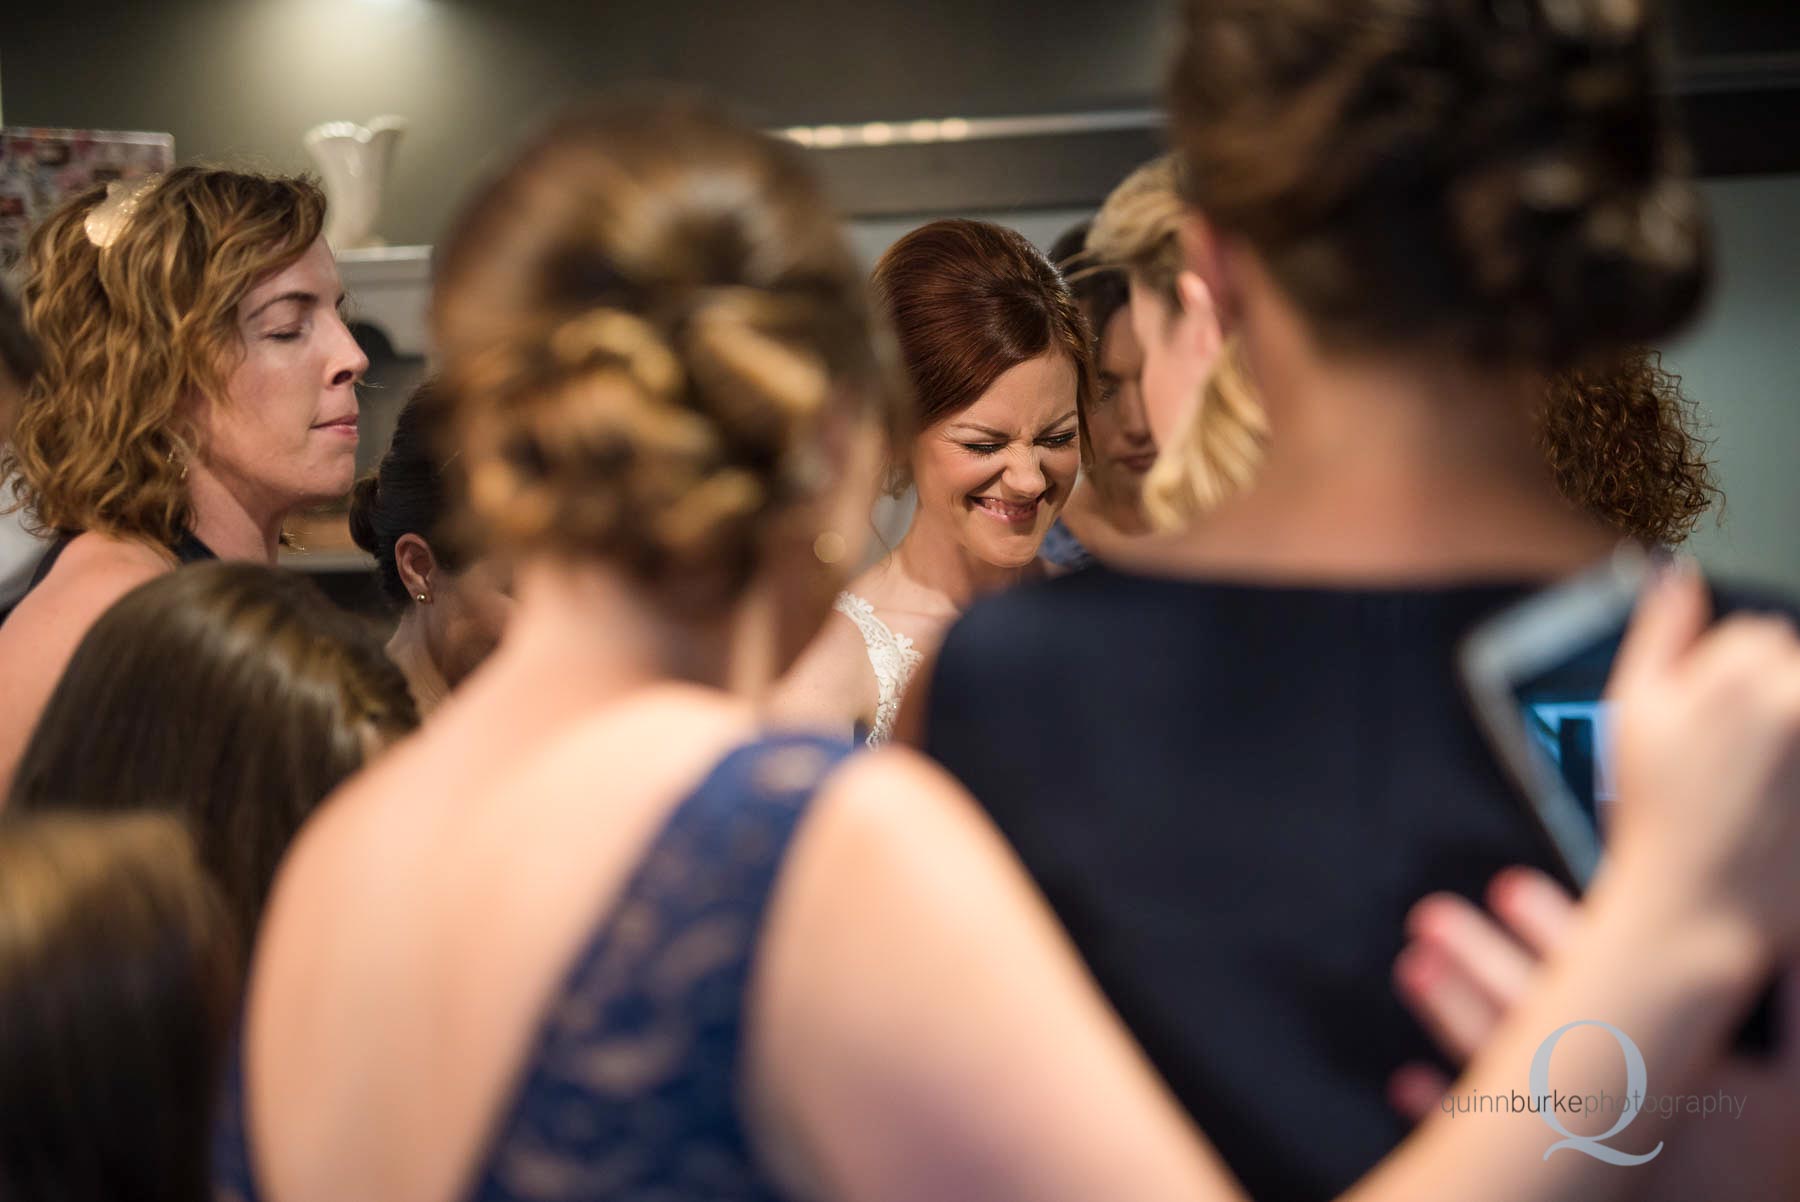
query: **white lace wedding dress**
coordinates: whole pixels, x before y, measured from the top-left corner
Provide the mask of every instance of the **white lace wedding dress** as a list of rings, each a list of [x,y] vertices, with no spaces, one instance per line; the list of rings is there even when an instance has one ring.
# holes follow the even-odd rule
[[[836,599],[835,609],[853,622],[863,636],[878,685],[878,703],[874,724],[868,733],[865,743],[872,748],[890,740],[906,685],[924,657],[909,637],[895,632],[877,616],[871,603],[853,593],[841,592]]]

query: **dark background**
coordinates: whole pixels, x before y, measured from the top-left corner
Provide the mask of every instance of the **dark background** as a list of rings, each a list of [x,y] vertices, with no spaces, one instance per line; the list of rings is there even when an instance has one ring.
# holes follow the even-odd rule
[[[11,0],[0,15],[0,112],[7,124],[172,131],[178,154],[288,170],[307,167],[300,135],[318,122],[399,112],[414,123],[401,146],[381,229],[395,243],[430,243],[439,235],[455,198],[488,158],[559,101],[613,84],[654,78],[705,86],[766,126],[1154,109],[1174,8],[1172,0],[1136,0],[1051,4],[1021,0],[685,0],[579,3],[569,0],[209,0],[71,4]],[[846,212],[858,217],[1076,206],[1095,203],[1128,168],[1155,153],[1160,133],[1147,124],[1114,132],[816,152]],[[1681,100],[1711,176],[1800,170],[1800,5],[1791,0],[1683,1],[1669,12]]]

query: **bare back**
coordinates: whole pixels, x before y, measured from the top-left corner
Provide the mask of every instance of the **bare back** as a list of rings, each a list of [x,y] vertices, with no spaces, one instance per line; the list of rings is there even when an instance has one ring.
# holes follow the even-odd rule
[[[559,714],[512,685],[504,664],[497,674],[477,677],[418,735],[333,797],[290,855],[271,903],[248,1000],[246,1043],[248,1128],[258,1167],[274,1198],[446,1199],[459,1196],[524,1059],[541,1012],[581,942],[599,922],[667,813],[725,752],[753,731],[748,710],[718,695],[683,686],[658,686],[619,705]]]

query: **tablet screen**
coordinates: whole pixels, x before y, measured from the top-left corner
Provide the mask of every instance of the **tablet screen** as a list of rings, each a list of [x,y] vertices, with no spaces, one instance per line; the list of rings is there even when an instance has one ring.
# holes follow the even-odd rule
[[[1569,657],[1512,684],[1512,694],[1535,752],[1548,761],[1588,820],[1597,829],[1604,829],[1607,808],[1616,796],[1611,761],[1610,703],[1601,700],[1611,667],[1622,640],[1623,630],[1570,652]]]

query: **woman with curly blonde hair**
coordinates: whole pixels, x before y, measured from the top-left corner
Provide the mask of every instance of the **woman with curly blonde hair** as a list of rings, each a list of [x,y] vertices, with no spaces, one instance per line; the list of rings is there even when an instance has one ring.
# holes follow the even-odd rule
[[[285,515],[342,496],[353,482],[357,423],[355,385],[368,365],[338,311],[343,298],[335,263],[322,235],[325,198],[311,181],[186,166],[146,181],[94,187],[65,201],[32,235],[24,294],[27,321],[41,348],[42,365],[26,391],[0,472],[37,529],[56,537],[26,596],[0,629],[0,784],[6,780],[72,650],[99,615],[137,584],[191,560],[218,558],[273,562]]]

